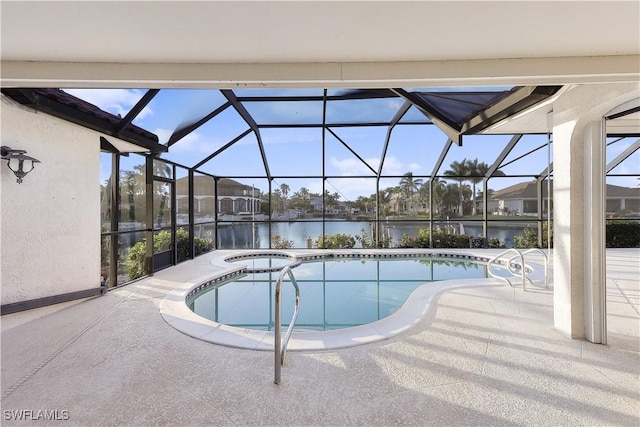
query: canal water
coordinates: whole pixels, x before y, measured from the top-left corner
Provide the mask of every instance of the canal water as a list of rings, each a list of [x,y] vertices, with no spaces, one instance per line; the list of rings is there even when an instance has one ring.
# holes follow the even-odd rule
[[[270,239],[268,223],[256,223],[252,226],[250,222],[236,222],[220,226],[218,230],[219,248],[231,249],[250,248],[268,248]],[[281,240],[293,241],[293,248],[307,248],[309,239],[314,243],[323,233],[323,222],[307,221],[296,221],[294,222],[273,222],[271,232],[280,236]],[[508,247],[513,247],[513,237],[523,234],[523,227],[536,227],[536,221],[512,223],[490,223],[488,227],[488,237],[498,239]],[[355,237],[361,235],[363,229],[370,238],[372,234],[372,224],[368,222],[336,221],[326,221],[324,230],[325,234],[347,233]],[[427,228],[429,223],[387,223],[383,225],[383,231],[392,238],[392,247],[400,242],[404,234],[411,236],[416,236],[419,228]],[[478,222],[472,223],[463,223],[461,228],[459,223],[451,222],[449,225],[466,234],[478,236],[482,235],[482,224]],[[361,246],[356,242],[356,247]]]

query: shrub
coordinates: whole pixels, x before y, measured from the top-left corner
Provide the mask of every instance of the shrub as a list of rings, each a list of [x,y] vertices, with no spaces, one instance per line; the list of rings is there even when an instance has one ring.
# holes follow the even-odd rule
[[[130,279],[134,280],[147,274],[145,266],[146,250],[146,239],[144,239],[132,246],[128,254],[129,263],[128,266],[128,274]],[[176,233],[177,241],[177,259],[179,263],[188,259],[190,254],[189,241],[189,232],[182,228],[178,228]],[[154,254],[172,249],[171,248],[171,234],[168,230],[164,230],[154,235],[154,246],[153,250]],[[195,256],[213,249],[213,242],[209,239],[198,237],[194,237]]]
[[[277,249],[288,249],[293,247],[293,241],[291,240],[282,239],[280,235],[279,234],[276,234],[272,235],[271,240],[272,248]]]
[[[360,236],[355,236],[355,238],[360,244],[362,248],[389,248],[391,239],[387,237],[383,237],[378,243],[376,236],[369,237],[365,229],[362,227]]]
[[[530,248],[539,248],[538,241],[537,228],[525,227],[523,230],[523,234],[521,235],[514,236],[514,247],[523,249]],[[547,247],[548,243],[547,236],[547,228],[548,223],[546,221],[543,225],[543,240],[542,247]],[[550,230],[551,234],[551,242],[553,247],[553,229],[552,225]]]
[[[475,247],[484,247],[484,238],[466,234],[451,234],[446,230],[438,229],[433,234],[433,248],[468,248],[473,245]],[[406,233],[403,237],[399,245],[400,248],[429,248],[429,228],[420,228],[416,237],[409,237]]]
[[[606,248],[636,248],[640,247],[640,222],[626,221],[607,221],[606,226]],[[514,236],[514,244],[516,248],[538,248],[537,230],[533,228],[527,227],[523,230],[523,235]],[[547,247],[547,236],[546,231],[547,223],[544,223],[543,230],[543,247]],[[553,240],[553,227],[551,227],[551,237]]]
[[[606,226],[606,248],[640,248],[640,222],[624,221],[607,221]]]
[[[506,247],[505,243],[496,238],[490,238],[488,243],[488,247],[491,248],[495,249],[500,248],[506,248]]]
[[[137,243],[131,247],[128,253],[128,274],[130,279],[133,280],[143,276],[146,274],[145,264],[146,250],[146,239],[141,240],[143,241]]]
[[[336,249],[343,248],[353,248],[356,242],[354,237],[347,233],[337,233],[324,236],[319,236],[314,243],[315,247],[320,248]]]

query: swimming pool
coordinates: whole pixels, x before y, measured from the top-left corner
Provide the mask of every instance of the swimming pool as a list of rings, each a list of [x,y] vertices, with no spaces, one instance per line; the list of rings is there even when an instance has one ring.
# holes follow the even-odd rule
[[[464,259],[450,259],[434,257],[331,257],[302,260],[297,258],[264,256],[266,257],[235,258],[230,261],[246,267],[247,273],[209,287],[190,296],[186,302],[193,312],[212,321],[235,327],[270,331],[274,329],[274,288],[278,273],[285,265],[291,265],[301,293],[300,312],[293,331],[322,331],[354,327],[371,323],[386,318],[397,311],[416,288],[427,283],[444,280],[484,278],[488,277],[486,264]],[[292,315],[295,295],[293,285],[284,283],[282,293],[282,318],[285,326]]]
[[[484,265],[501,250],[474,250],[394,249],[311,250],[218,250],[160,272],[153,276],[160,286],[171,289],[160,303],[159,310],[164,320],[175,329],[194,338],[215,344],[255,350],[274,351],[274,332],[270,331],[269,307],[273,298],[264,291],[258,291],[264,298],[250,298],[260,306],[259,313],[260,321],[225,319],[230,322],[237,322],[235,326],[212,320],[197,314],[189,308],[197,295],[203,295],[224,283],[240,279],[261,278],[264,273],[274,273],[286,265],[299,265],[292,269],[306,291],[301,297],[301,308],[316,300],[322,300],[342,283],[348,283],[354,278],[345,276],[350,265],[340,261],[330,268],[310,265],[308,261],[331,259],[335,261],[357,260],[365,262],[367,273],[357,285],[365,294],[365,304],[371,304],[367,310],[391,313],[386,317],[356,326],[331,329],[335,324],[355,324],[354,317],[348,314],[354,303],[328,309],[322,303],[313,311],[299,318],[297,324],[303,324],[306,328],[294,331],[287,350],[326,350],[360,345],[390,338],[408,329],[423,320],[441,292],[463,287],[492,286],[505,286],[505,281],[494,278],[485,278]],[[400,268],[400,264],[386,262],[390,259],[433,259],[426,273],[411,273],[412,268]],[[440,261],[463,261],[467,266],[457,280],[445,274],[450,263]],[[540,265],[527,263],[527,269],[534,280],[540,280]],[[287,322],[293,305],[292,301],[283,301],[283,321]],[[325,274],[323,281],[304,274],[306,268]],[[408,295],[406,302],[390,308],[388,301]],[[403,281],[393,295],[388,287],[401,276]],[[244,288],[260,288],[260,283],[244,282]],[[215,310],[215,302],[204,302],[210,312]],[[250,329],[251,323],[263,323],[262,329]],[[292,285],[285,280],[283,291],[289,292]],[[321,292],[311,285],[320,282]],[[378,258],[381,263],[367,263]],[[333,297],[341,304],[343,297]],[[407,275],[395,276],[399,272]]]

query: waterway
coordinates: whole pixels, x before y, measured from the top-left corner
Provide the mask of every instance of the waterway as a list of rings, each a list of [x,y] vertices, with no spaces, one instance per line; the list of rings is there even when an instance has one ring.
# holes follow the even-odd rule
[[[310,240],[314,243],[323,232],[327,234],[346,233],[355,237],[361,235],[363,228],[369,237],[372,235],[372,226],[371,222],[343,221],[328,221],[324,223],[324,231],[322,221],[297,221],[293,222],[273,222],[271,226],[271,233],[279,235],[282,240],[293,241],[293,248],[307,248]],[[220,226],[218,230],[218,247],[222,249],[261,248],[268,248],[270,240],[268,223],[255,223],[252,228],[251,222],[236,222]],[[528,222],[499,222],[489,223],[488,230],[488,237],[498,239],[508,247],[513,247],[513,237],[523,234],[523,227],[536,227],[536,222],[533,220]],[[392,240],[392,247],[400,242],[404,234],[416,236],[419,228],[428,228],[429,222],[388,222],[383,224],[383,230]],[[478,236],[482,236],[482,222],[463,222],[460,228],[460,223],[451,221],[449,225],[466,234]],[[446,223],[441,223],[443,227]],[[355,247],[359,247],[358,242]]]

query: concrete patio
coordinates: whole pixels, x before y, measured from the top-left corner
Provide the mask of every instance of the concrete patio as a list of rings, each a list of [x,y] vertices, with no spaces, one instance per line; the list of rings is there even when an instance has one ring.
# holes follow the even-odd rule
[[[527,292],[503,284],[458,288],[440,293],[428,313],[417,325],[390,339],[355,347],[334,350],[290,352],[282,372],[282,384],[273,384],[273,352],[231,348],[204,342],[180,333],[164,321],[159,312],[160,303],[182,274],[207,263],[208,254],[99,297],[58,309],[50,308],[2,316],[2,425],[185,425],[622,425],[640,425],[640,250],[607,250],[608,346],[567,338],[553,328],[553,291],[538,287]],[[42,411],[53,412],[57,421],[46,420]]]

